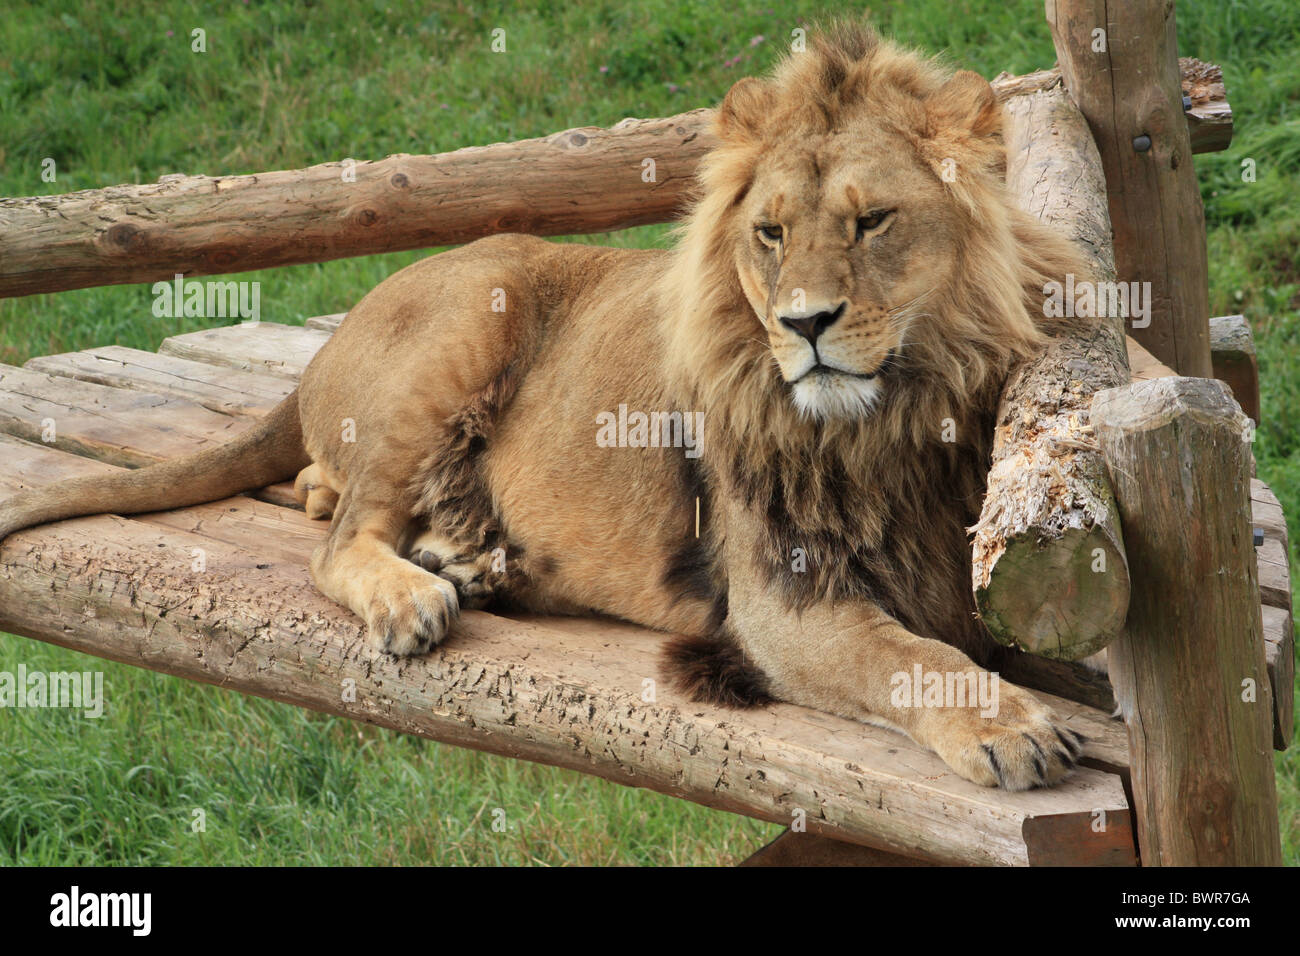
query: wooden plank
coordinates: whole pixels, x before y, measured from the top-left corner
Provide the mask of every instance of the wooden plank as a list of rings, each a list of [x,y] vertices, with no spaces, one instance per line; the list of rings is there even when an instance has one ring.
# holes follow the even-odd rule
[[[195,361],[290,379],[297,380],[316,352],[329,339],[329,333],[321,330],[266,322],[259,322],[198,331],[170,337],[163,342],[158,352]]]
[[[134,467],[228,441],[251,423],[249,418],[224,415],[185,400],[148,392],[109,387],[0,364],[0,432],[114,464]]]
[[[1128,767],[1128,742],[1122,724],[1112,719],[1109,712],[1047,692],[1036,691],[1037,695],[1057,712],[1064,722],[1090,740],[1084,759],[1094,759],[1099,766],[1104,765],[1122,770]],[[564,618],[566,630],[596,640],[609,635],[633,635],[645,631],[634,624],[598,617],[584,618]],[[539,615],[511,614],[512,619],[544,626],[555,619]]]
[[[1012,654],[998,665],[999,672],[1007,679],[1019,685],[1082,703],[1105,713],[1114,713],[1116,705],[1112,686],[1107,676],[1079,662],[1057,661],[1024,653]]]
[[[136,520],[159,527],[187,531],[242,548],[274,562],[300,567],[308,567],[313,550],[324,540],[330,522],[309,519],[303,512],[275,505],[246,496],[232,498],[177,510],[137,516]]]
[[[1109,673],[1129,731],[1135,812],[1144,865],[1280,865],[1281,855],[1273,761],[1268,749],[1274,738],[1257,578],[1250,538],[1250,447],[1242,438],[1248,421],[1224,384],[1213,379],[1177,377],[1137,383],[1100,393],[1093,403],[1093,425],[1115,483],[1134,584],[1133,600],[1124,632],[1108,651]],[[1242,694],[1245,678],[1255,681],[1256,695]]]
[[[287,563],[307,566],[314,549],[324,538],[330,523],[309,519],[301,512],[240,496],[230,499],[162,513],[138,516],[137,520],[157,526],[196,533]],[[1105,711],[1047,693],[1038,694],[1055,709],[1060,717],[1090,741],[1085,760],[1097,768],[1120,772],[1127,768],[1127,741],[1122,726],[1110,718]],[[22,469],[26,487],[87,472],[87,466],[106,471],[107,466],[40,446],[1,438],[22,447],[22,454],[14,457],[14,468]],[[594,641],[617,632],[633,635],[642,630],[634,625],[595,618],[577,618],[566,620],[565,627]],[[550,618],[522,615],[515,619],[540,626],[554,626]]]
[[[221,367],[162,354],[115,346],[34,358],[25,363],[24,368],[102,385],[140,390],[182,398],[223,414],[260,416],[266,413],[294,389],[293,383],[283,378]]]
[[[167,512],[137,516],[136,520],[161,527],[196,533],[256,553],[273,553],[277,561],[306,566],[314,549],[324,538],[330,523],[308,518],[301,512],[240,496],[230,499]],[[15,491],[71,476],[110,470],[108,465],[0,435],[6,463],[0,469],[0,490]],[[1039,693],[1043,700],[1055,709],[1061,718],[1089,740],[1085,760],[1100,768],[1121,771],[1127,768],[1127,741],[1122,726],[1108,716],[1108,712],[1048,693]],[[612,634],[635,635],[643,631],[634,625],[597,618],[566,619],[565,628],[596,642]],[[551,617],[516,615],[515,619],[542,627],[554,626]],[[21,484],[5,485],[5,475],[12,471],[22,478]]]
[[[1282,506],[1268,485],[1257,479],[1252,479],[1251,490],[1253,523],[1264,530],[1266,535],[1272,535],[1281,541],[1283,554],[1289,554],[1288,532]]]
[[[7,495],[43,486],[62,479],[111,472],[115,467],[96,460],[56,450],[47,445],[32,443],[0,432],[0,491]]]
[[[1265,605],[1291,610],[1292,606],[1288,557],[1280,540],[1266,533],[1263,544],[1255,549],[1258,569],[1261,603]]]
[[[1264,606],[1262,610],[1262,618],[1266,665],[1268,669],[1274,710],[1273,729],[1273,749],[1280,751],[1287,750],[1293,737],[1294,721],[1294,630],[1292,612],[1288,609]]]
[[[1251,487],[1252,524],[1264,532],[1264,545],[1256,548],[1262,600],[1262,619],[1266,661],[1273,704],[1274,750],[1286,750],[1293,739],[1294,721],[1294,651],[1293,600],[1290,585],[1288,532],[1281,504],[1267,484],[1252,478]]]
[[[776,822],[790,823],[801,810],[810,832],[902,848],[938,862],[1027,864],[1051,851],[1045,840],[1088,859],[1117,836],[1093,834],[1090,814],[1100,807],[1115,821],[1127,810],[1118,776],[1086,767],[1061,787],[1012,795],[975,786],[953,775],[937,757],[898,734],[787,704],[739,712],[692,703],[664,686],[644,701],[645,680],[658,681],[662,636],[619,622],[510,619],[469,611],[450,643],[424,659],[396,660],[370,650],[360,621],[314,591],[302,562],[323,522],[237,498],[140,520],[103,516],[47,525],[15,534],[0,545],[0,627],[80,650],[469,747],[564,766]],[[1063,719],[1097,741],[1096,716],[1081,708]],[[32,445],[28,454],[83,469],[83,460]],[[356,701],[342,700],[346,680],[356,681]],[[196,549],[203,554],[203,571],[194,571]]]
[[[1258,424],[1260,420],[1260,393],[1257,358],[1252,332],[1244,315],[1210,317],[1210,349],[1214,377],[1226,382],[1246,414]]]
[[[304,324],[306,328],[332,332],[336,330],[346,316],[346,312],[337,313],[313,317],[307,319]]]

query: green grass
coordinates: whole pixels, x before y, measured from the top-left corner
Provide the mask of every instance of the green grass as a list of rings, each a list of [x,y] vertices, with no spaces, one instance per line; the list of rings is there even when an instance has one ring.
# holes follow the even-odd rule
[[[194,3],[20,2],[0,19],[0,196],[47,194],[154,179],[168,173],[240,174],[401,152],[426,153],[674,112],[717,101],[735,79],[769,65],[800,21],[867,9],[886,33],[988,75],[1033,70],[1054,60],[1039,2],[908,0],[785,5],[766,0],[701,3],[524,0],[517,3]],[[58,711],[8,711],[0,721],[0,863],[713,863],[742,857],[776,828],[580,775],[467,752],[218,691],[0,634],[0,669],[103,669],[109,711],[99,722]],[[1255,329],[1260,355],[1264,413],[1256,447],[1260,475],[1276,489],[1300,543],[1300,28],[1300,7],[1291,0],[1184,0],[1178,7],[1181,51],[1223,64],[1238,133],[1228,152],[1196,157],[1206,205],[1213,313],[1245,312]],[[28,357],[113,343],[155,350],[163,337],[203,326],[203,320],[154,318],[147,285],[107,287],[0,301],[0,361],[19,365]],[[262,283],[262,318],[286,323],[345,309],[378,281],[423,253],[402,253],[245,274]],[[1276,757],[1287,862],[1300,862],[1300,755]],[[652,227],[584,241],[661,245],[666,230]],[[508,53],[489,53],[490,30],[505,28]],[[206,29],[207,53],[190,52],[190,31]],[[491,811],[500,806],[513,830],[493,832]],[[206,832],[191,832],[192,810],[206,812]],[[57,181],[40,179],[46,157],[57,162]],[[1242,182],[1241,162],[1256,163],[1257,182]]]

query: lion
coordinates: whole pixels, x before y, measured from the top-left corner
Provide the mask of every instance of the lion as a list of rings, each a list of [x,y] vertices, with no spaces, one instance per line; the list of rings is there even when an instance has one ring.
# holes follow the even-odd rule
[[[136,513],[207,502],[293,477],[308,514],[332,522],[310,565],[316,587],[363,619],[374,646],[393,655],[423,654],[449,636],[463,607],[507,607],[541,613],[612,615],[665,633],[665,668],[695,698],[741,707],[778,699],[894,729],[929,748],[968,781],[1015,790],[1054,784],[1074,768],[1085,743],[1027,690],[1003,683],[994,710],[898,695],[900,674],[986,679],[997,649],[973,612],[967,532],[982,502],[999,391],[1011,370],[1050,340],[1040,296],[1045,282],[1087,269],[1067,241],[1016,208],[1005,191],[1000,111],[988,81],[893,45],[863,26],[834,25],[768,74],[733,85],[714,117],[716,142],[698,170],[698,195],[671,250],[621,250],[499,234],[425,259],[397,272],[363,297],[308,366],[297,389],[254,428],[225,445],[128,473],[77,479],[17,495],[0,508],[0,537],[36,523],[99,512]]]

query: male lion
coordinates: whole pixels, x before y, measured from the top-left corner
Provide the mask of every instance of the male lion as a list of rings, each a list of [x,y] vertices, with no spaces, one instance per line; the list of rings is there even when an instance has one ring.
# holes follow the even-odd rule
[[[403,268],[360,301],[305,371],[299,388],[256,427],[227,445],[130,473],[74,480],[19,495],[0,507],[0,536],[35,523],[104,511],[134,513],[213,500],[294,476],[309,513],[333,522],[310,567],[318,588],[362,617],[376,646],[395,655],[420,654],[445,638],[461,607],[496,601],[541,612],[605,613],[678,635],[667,647],[670,670],[699,697],[736,705],[777,698],[901,730],[938,753],[956,772],[978,783],[1020,789],[1059,781],[1079,757],[1083,742],[1026,691],[1003,684],[995,717],[974,706],[902,706],[890,698],[896,674],[974,675],[995,649],[973,614],[967,536],[981,503],[998,392],[1012,366],[1045,344],[1040,295],[1045,282],[1085,270],[1068,243],[1014,207],[1004,191],[1000,112],[988,82],[893,47],[863,28],[839,26],[784,60],[768,80],[742,79],[728,93],[715,119],[718,142],[700,169],[701,194],[672,253],[561,245],[518,234],[491,237]],[[595,434],[614,412],[635,423],[629,447],[602,447]],[[702,456],[680,446],[700,411],[706,415]],[[653,437],[634,413],[655,413]]]

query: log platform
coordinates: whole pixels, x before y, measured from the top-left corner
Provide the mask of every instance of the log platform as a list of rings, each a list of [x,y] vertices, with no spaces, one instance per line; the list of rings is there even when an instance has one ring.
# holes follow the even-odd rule
[[[284,484],[250,495],[159,514],[81,518],[18,532],[0,545],[0,629],[244,693],[264,696],[457,745],[569,768],[793,827],[749,861],[756,865],[814,861],[865,864],[1134,865],[1138,860],[1128,789],[1129,750],[1123,723],[1089,703],[1043,694],[1089,741],[1084,766],[1060,788],[1012,794],[978,787],[954,775],[937,757],[898,734],[785,703],[742,712],[690,702],[662,682],[657,655],[663,635],[611,620],[514,617],[466,611],[459,634],[426,657],[398,661],[368,647],[360,620],[313,589],[306,566],[327,525],[304,516]],[[155,353],[112,347],[31,359],[23,369],[0,365],[0,496],[70,476],[139,465],[228,440],[290,392],[301,369],[343,318],[336,314],[310,319],[304,328],[264,322],[174,336]],[[1252,507],[1265,542],[1256,550],[1278,746],[1285,746],[1291,726],[1290,596],[1282,510],[1265,485],[1255,482]],[[1074,667],[1026,656],[1016,681],[1073,690],[1037,666]],[[1139,375],[1159,375],[1158,364],[1130,341],[1130,361]],[[1086,701],[1106,682],[1094,676]]]

